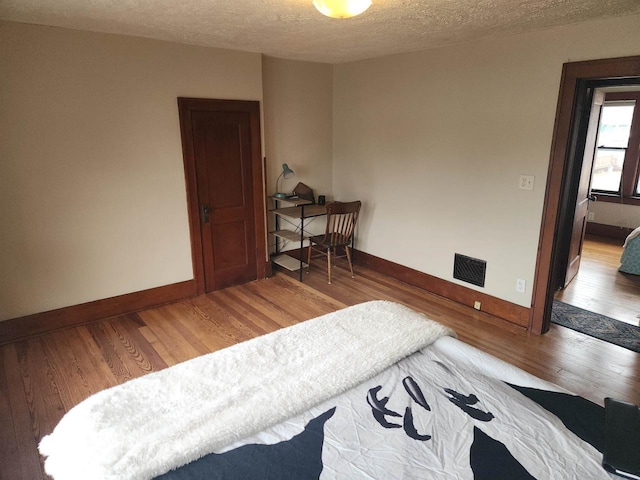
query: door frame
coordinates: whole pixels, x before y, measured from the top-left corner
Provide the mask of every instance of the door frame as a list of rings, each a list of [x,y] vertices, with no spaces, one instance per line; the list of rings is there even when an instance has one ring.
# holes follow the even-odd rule
[[[640,56],[633,56],[599,60],[565,63],[563,68],[557,107],[547,180],[535,274],[530,315],[530,329],[533,333],[540,334],[548,332],[551,321],[551,312],[554,294],[553,269],[557,259],[560,232],[566,227],[566,211],[562,201],[570,187],[573,169],[580,167],[581,162],[572,162],[571,154],[578,116],[575,110],[578,95],[586,82],[594,80],[615,80],[621,82],[634,77],[640,77]]]
[[[260,126],[260,102],[249,100],[226,100],[177,97],[178,104],[187,197],[187,205],[190,233],[193,271],[196,288],[196,295],[206,294],[204,259],[202,237],[202,225],[200,219],[200,209],[198,191],[195,155],[192,134],[191,111],[196,110],[196,106],[205,107],[210,110],[249,113],[250,125],[251,159],[254,223],[256,247],[256,279],[265,278],[267,269],[266,252],[265,199]]]

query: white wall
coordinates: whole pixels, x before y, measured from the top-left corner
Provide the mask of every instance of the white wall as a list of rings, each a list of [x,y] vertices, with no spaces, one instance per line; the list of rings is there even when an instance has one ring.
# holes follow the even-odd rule
[[[333,91],[333,67],[328,64],[294,61],[264,56],[263,62],[264,121],[265,153],[267,160],[267,191],[270,195],[275,192],[276,179],[282,171],[282,164],[286,162],[295,173],[295,177],[285,180],[281,178],[281,190],[289,194],[298,182],[303,182],[314,190],[315,195],[325,195],[328,199],[332,199],[333,114],[332,105]],[[326,222],[318,218],[306,226],[314,233],[322,232]],[[297,248],[300,244],[291,244],[284,248]],[[269,219],[271,230],[273,217]]]
[[[589,210],[589,214],[593,213],[593,218],[591,221],[595,223],[614,226],[634,229],[640,226],[640,206],[635,205],[621,204],[606,202],[600,202],[590,203]]]
[[[276,177],[282,172],[281,165],[286,162],[295,171],[295,177],[283,181],[284,192],[290,192],[299,181],[314,189],[315,193],[330,196],[332,192],[332,137],[333,133],[332,90],[333,67],[328,64],[294,61],[265,56],[263,60],[263,73],[265,152],[267,158],[268,182],[267,189],[268,193],[274,193]]]
[[[563,62],[640,54],[640,16],[582,24],[508,37],[498,37],[420,52],[334,66],[334,194],[340,198],[352,197],[364,200],[357,247],[369,253],[529,308],[530,304],[552,134]],[[487,277],[484,289],[453,280],[453,257],[456,252],[487,260]],[[518,190],[519,174],[535,175],[534,191]],[[517,277],[527,280],[524,295],[515,291]]]
[[[177,96],[229,99],[262,100],[261,55],[191,46],[129,37],[3,22],[0,26],[0,236],[0,320],[7,319],[193,279],[186,205],[186,195],[177,104]]]
[[[263,100],[265,151],[268,160],[267,189],[271,193],[281,163],[288,162],[298,175],[284,184],[288,190],[301,180],[330,198],[364,200],[357,248],[450,281],[454,251],[488,260],[486,293],[525,306],[529,306],[553,125],[562,62],[640,54],[640,16],[566,27],[335,66],[275,59],[254,54],[190,46],[143,39],[2,22],[0,26],[0,258],[0,320],[7,319],[192,279],[183,169],[176,96]],[[536,175],[536,185],[532,193],[516,189],[519,174]],[[525,295],[515,293],[515,278],[528,281]]]

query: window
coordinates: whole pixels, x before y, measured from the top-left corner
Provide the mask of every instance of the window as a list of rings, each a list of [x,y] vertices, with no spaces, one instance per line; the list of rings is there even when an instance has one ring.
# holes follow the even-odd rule
[[[603,104],[599,126],[597,146],[594,161],[592,180],[592,189],[612,193],[619,193],[625,156],[628,146],[629,137],[635,102],[611,102]]]
[[[596,149],[594,158],[591,182],[591,190],[598,195],[599,200],[640,204],[640,184],[639,180],[640,144],[640,92],[627,92],[625,93],[610,93],[606,95],[600,118]]]

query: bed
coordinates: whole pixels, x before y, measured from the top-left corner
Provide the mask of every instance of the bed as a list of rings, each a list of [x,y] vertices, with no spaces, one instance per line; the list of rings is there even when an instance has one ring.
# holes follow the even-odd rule
[[[623,247],[623,252],[621,256],[619,271],[625,273],[640,275],[640,227],[632,231],[626,238]]]
[[[457,340],[453,331],[404,306],[392,302],[374,301],[350,307],[189,361],[97,393],[69,411],[50,435],[43,438],[39,447],[45,459],[45,469],[55,480],[130,479],[192,480],[197,479],[351,479],[434,478],[485,479],[612,478],[602,467],[604,409]]]

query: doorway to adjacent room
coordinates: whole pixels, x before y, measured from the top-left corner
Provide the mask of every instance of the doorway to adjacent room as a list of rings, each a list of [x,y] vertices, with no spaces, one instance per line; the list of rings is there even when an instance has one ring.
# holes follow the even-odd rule
[[[584,177],[583,160],[590,116],[593,104],[594,93],[599,87],[640,84],[640,57],[621,58],[570,63],[564,65],[550,163],[534,287],[531,315],[531,330],[537,333],[544,333],[549,329],[554,296],[559,284],[565,280],[572,234],[575,229],[576,205],[580,202],[579,194],[590,194],[589,189],[579,188]]]

